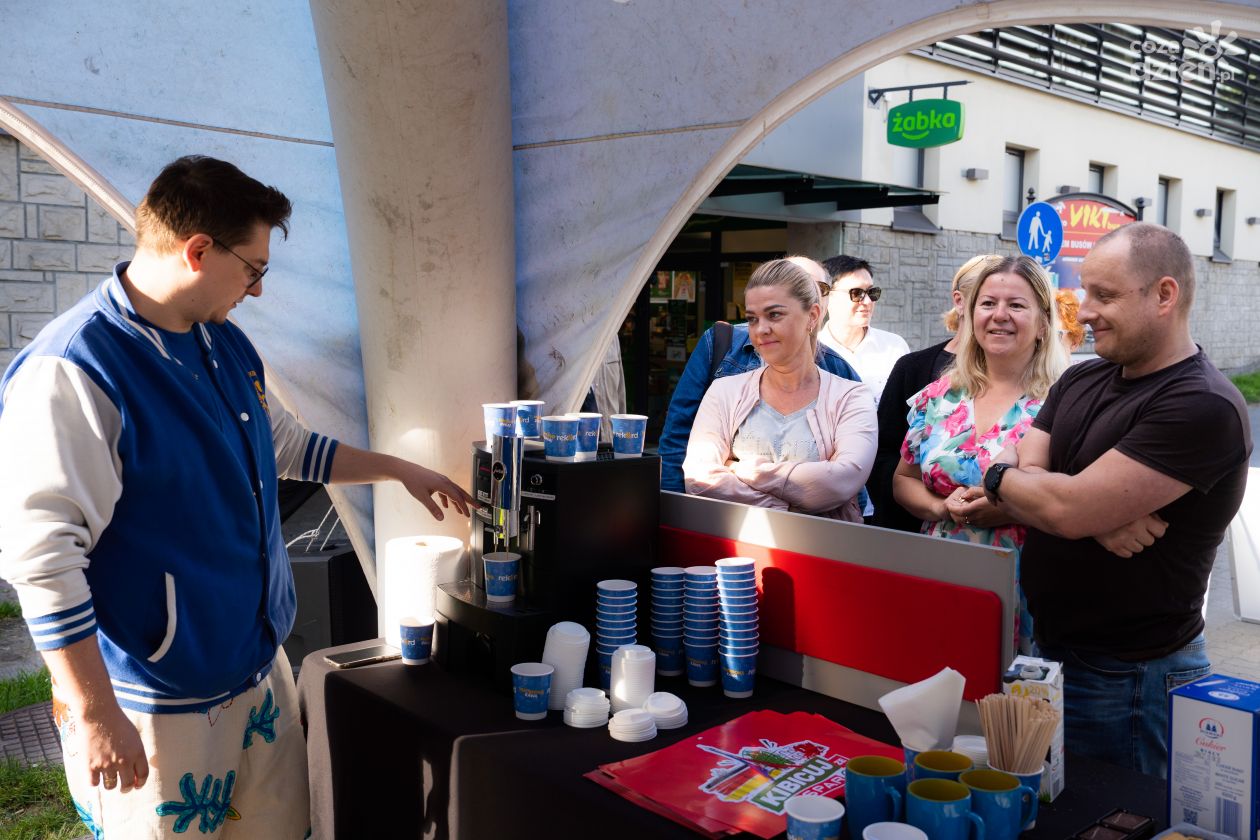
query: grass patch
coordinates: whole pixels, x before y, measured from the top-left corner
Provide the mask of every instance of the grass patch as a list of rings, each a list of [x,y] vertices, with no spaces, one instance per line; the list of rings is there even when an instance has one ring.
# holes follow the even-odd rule
[[[49,673],[45,667],[37,672],[22,674],[12,678],[0,681],[0,714],[2,714],[37,703],[43,702],[51,699],[51,685]]]
[[[21,618],[22,614],[20,606],[17,602],[9,601],[0,601],[0,620]]]
[[[1254,372],[1252,373],[1231,377],[1232,382],[1237,386],[1247,403],[1260,403],[1260,372]]]
[[[0,840],[73,840],[84,835],[88,831],[78,817],[69,793],[62,766],[43,766],[25,767],[11,760],[0,763]]]

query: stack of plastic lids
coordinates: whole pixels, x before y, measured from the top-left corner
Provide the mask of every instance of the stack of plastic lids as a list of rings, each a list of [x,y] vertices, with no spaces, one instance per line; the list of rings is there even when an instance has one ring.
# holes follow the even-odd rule
[[[654,692],[655,664],[655,654],[649,646],[631,644],[622,646],[614,652],[611,663],[610,697],[613,711],[617,712],[629,708],[641,708],[647,697]]]
[[[639,742],[653,739],[657,734],[657,728],[655,718],[652,713],[640,708],[634,708],[620,711],[613,715],[609,722],[609,732],[614,739],[627,742]]]
[[[988,753],[985,738],[981,735],[959,735],[954,738],[952,748],[953,752],[965,755],[972,760],[974,767],[981,768],[988,766]]]
[[[644,710],[650,712],[655,719],[657,730],[675,729],[686,725],[688,721],[688,710],[683,700],[672,693],[666,692],[657,692],[650,695],[643,705]]]
[[[551,627],[547,634],[541,662],[554,666],[555,671],[552,677],[548,709],[554,710],[565,709],[566,699],[571,691],[582,685],[590,641],[590,634],[582,625],[572,622],[559,622]]]
[[[590,687],[573,689],[566,696],[564,707],[564,720],[567,725],[577,728],[593,728],[605,725],[609,721],[610,702],[601,689]]]

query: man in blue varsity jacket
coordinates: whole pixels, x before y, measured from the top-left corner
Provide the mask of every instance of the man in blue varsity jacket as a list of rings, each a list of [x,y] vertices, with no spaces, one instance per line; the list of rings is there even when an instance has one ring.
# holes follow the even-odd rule
[[[296,598],[276,505],[278,476],[337,484],[400,480],[439,520],[447,503],[466,516],[471,498],[448,478],[405,460],[357,449],[309,431],[268,396],[262,364],[252,345],[227,316],[244,298],[261,296],[273,227],[287,233],[289,199],[227,163],[204,157],[183,157],[163,169],[136,211],[136,251],[96,291],[46,327],[15,359],[0,384],[0,573],[15,586],[33,638],[49,666],[69,785],[80,814],[97,836],[128,838],[172,837],[190,829],[236,837],[303,838],[309,826],[305,752],[292,674],[281,645],[293,623]]]

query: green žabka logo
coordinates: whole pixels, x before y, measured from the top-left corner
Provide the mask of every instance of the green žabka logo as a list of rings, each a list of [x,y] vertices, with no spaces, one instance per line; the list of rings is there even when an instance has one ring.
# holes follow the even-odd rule
[[[944,145],[960,140],[963,135],[963,105],[961,101],[942,99],[931,99],[907,102],[893,108],[888,113],[887,138],[888,144],[913,148],[926,148]]]

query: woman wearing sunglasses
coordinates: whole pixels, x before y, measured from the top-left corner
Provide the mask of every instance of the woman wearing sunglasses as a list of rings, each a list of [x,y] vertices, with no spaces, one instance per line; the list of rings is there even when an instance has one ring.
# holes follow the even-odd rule
[[[837,377],[817,366],[817,335],[822,315],[820,288],[826,277],[819,263],[797,256],[762,264],[750,277],[744,294],[749,338],[764,363],[759,369],[715,380],[703,397],[689,439],[683,471],[687,493],[857,522],[862,518],[855,499],[869,475],[876,448],[876,411],[868,386]]]
[[[857,371],[863,382],[869,386],[877,404],[893,366],[899,358],[909,352],[908,344],[900,335],[871,327],[875,304],[882,296],[882,288],[873,284],[869,263],[862,259],[843,255],[827,259],[823,264],[831,280],[825,293],[828,319],[819,337],[820,342],[836,351]]]

